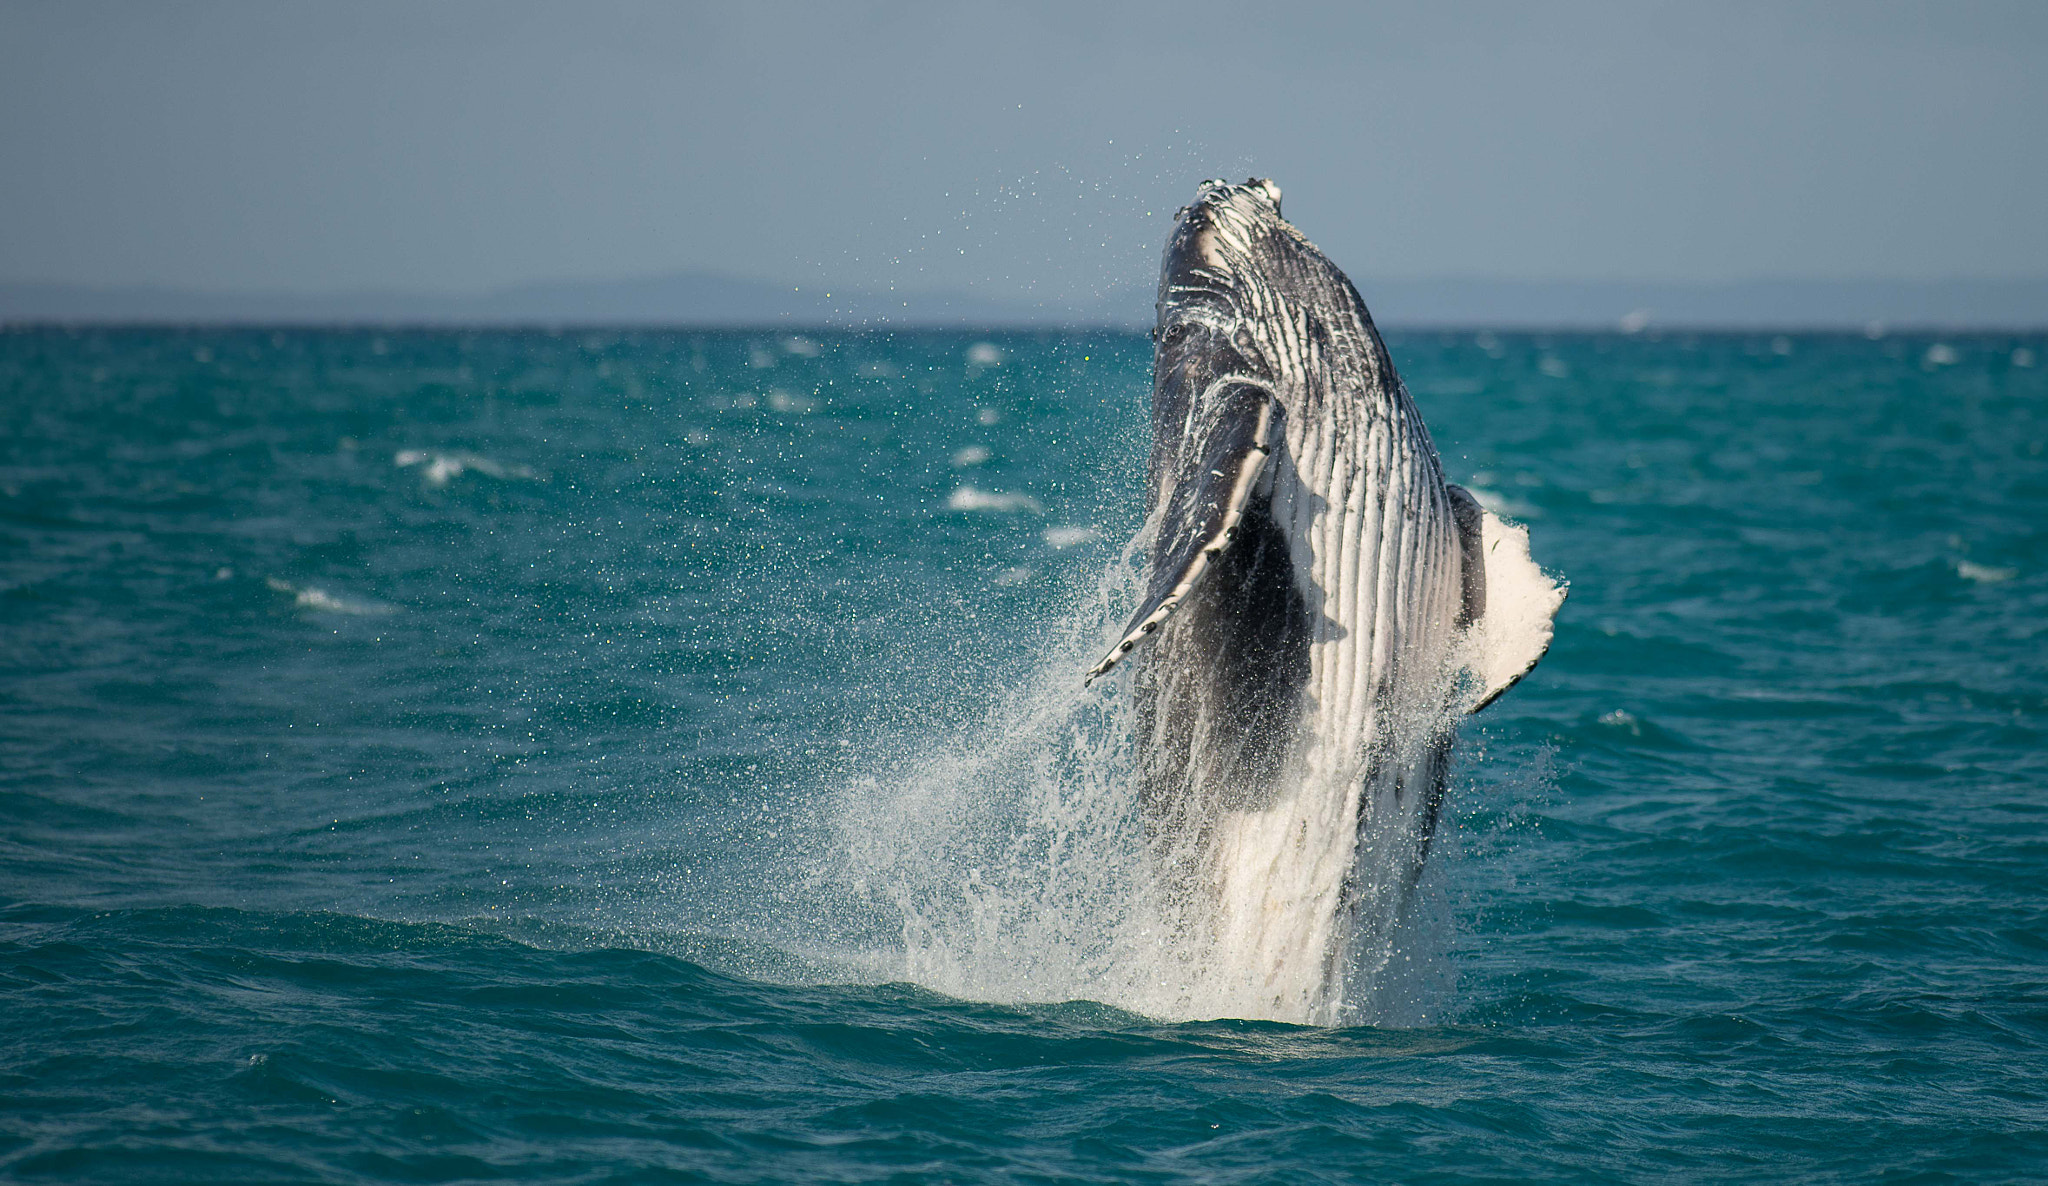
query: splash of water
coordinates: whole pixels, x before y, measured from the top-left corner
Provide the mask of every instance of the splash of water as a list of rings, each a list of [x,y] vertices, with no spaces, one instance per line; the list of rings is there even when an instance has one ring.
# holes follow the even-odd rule
[[[1431,1018],[1450,987],[1448,906],[1437,878],[1397,890],[1421,827],[1413,812],[1363,804],[1375,823],[1358,830],[1358,778],[1323,774],[1312,757],[1297,761],[1281,795],[1256,807],[1205,805],[1199,826],[1162,830],[1139,805],[1130,684],[1114,678],[1084,690],[1079,677],[1135,597],[1136,556],[1148,552],[1149,532],[1136,538],[1056,627],[1025,680],[997,700],[980,725],[961,736],[919,739],[887,772],[858,780],[838,795],[825,867],[815,872],[837,898],[858,900],[896,936],[894,943],[865,957],[869,972],[963,998],[1013,1003],[1089,999],[1163,1019],[1250,1018],[1313,1024],[1418,1024]],[[1400,730],[1418,744],[1452,723],[1443,717]],[[1429,691],[1417,699],[1433,714],[1446,698]]]

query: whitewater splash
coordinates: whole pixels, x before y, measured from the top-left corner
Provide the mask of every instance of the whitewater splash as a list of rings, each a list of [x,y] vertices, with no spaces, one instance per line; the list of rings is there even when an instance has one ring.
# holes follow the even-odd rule
[[[1163,1019],[1250,1018],[1310,1024],[1417,1024],[1431,1019],[1452,986],[1449,911],[1433,871],[1417,893],[1394,892],[1417,841],[1409,816],[1388,810],[1363,834],[1340,816],[1346,792],[1311,770],[1297,770],[1289,793],[1257,807],[1220,808],[1207,835],[1162,835],[1140,808],[1131,688],[1123,678],[1084,691],[1076,675],[1101,648],[1133,595],[1152,533],[1148,528],[1057,623],[1027,678],[993,704],[981,724],[958,737],[919,739],[887,770],[843,789],[832,813],[832,839],[814,884],[886,918],[898,941],[863,958],[870,976],[908,981],[960,998],[1012,1003],[1089,999]],[[1423,740],[1456,726],[1439,693],[1424,691],[1413,708],[1442,718],[1403,732]],[[1354,865],[1369,902],[1341,911],[1337,900]]]

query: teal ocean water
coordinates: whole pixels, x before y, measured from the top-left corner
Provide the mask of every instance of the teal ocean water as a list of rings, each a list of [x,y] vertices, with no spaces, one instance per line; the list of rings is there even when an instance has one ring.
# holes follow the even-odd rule
[[[1148,1010],[1144,954],[1103,939],[1131,880],[1113,688],[1079,689],[1080,661],[1122,623],[1140,498],[1150,344],[1140,335],[28,331],[0,337],[0,1176],[19,1181],[2024,1181],[2048,1173],[2048,338],[1397,334],[1389,341],[1453,477],[1529,527],[1537,559],[1572,582],[1548,660],[1463,732],[1444,838],[1403,974],[1367,1024],[1338,1029]]]

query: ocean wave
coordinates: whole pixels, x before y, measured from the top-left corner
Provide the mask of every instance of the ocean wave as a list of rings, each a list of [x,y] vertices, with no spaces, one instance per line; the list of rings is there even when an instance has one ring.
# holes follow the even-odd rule
[[[1963,578],[1980,583],[2000,583],[2014,579],[2018,574],[2017,568],[1977,564],[1967,560],[1959,560],[1956,565],[1957,572]]]
[[[438,488],[447,487],[454,479],[472,471],[497,480],[538,480],[538,474],[528,466],[502,463],[475,453],[466,451],[446,452],[408,448],[395,453],[393,461],[398,468],[424,467],[421,475],[427,485]]]
[[[278,593],[293,596],[295,607],[314,611],[366,617],[387,616],[398,612],[395,606],[373,600],[338,595],[316,586],[298,586],[276,577],[268,577],[265,582],[270,589]]]

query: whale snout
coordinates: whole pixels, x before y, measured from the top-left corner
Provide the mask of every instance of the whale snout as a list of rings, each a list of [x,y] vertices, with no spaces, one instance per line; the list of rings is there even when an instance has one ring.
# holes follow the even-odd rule
[[[1241,258],[1252,240],[1262,237],[1263,232],[1282,221],[1280,213],[1280,188],[1269,180],[1253,178],[1239,184],[1215,180],[1201,182],[1194,202],[1177,212],[1178,225],[1169,240],[1162,276],[1170,283],[1182,284],[1204,274],[1211,283],[1233,277],[1245,261]]]
[[[1199,183],[1195,205],[1183,209],[1184,214],[1214,202],[1245,198],[1263,202],[1271,207],[1274,214],[1279,214],[1282,195],[1281,188],[1270,179],[1247,178],[1243,183],[1233,183],[1220,179],[1210,179]]]

